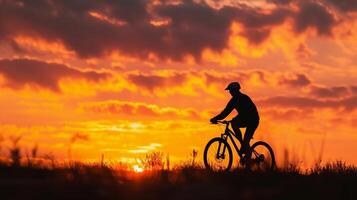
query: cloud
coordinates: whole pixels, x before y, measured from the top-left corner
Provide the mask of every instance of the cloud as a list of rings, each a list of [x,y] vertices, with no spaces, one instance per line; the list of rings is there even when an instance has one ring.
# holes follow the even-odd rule
[[[157,88],[170,87],[178,86],[183,84],[187,79],[187,74],[183,73],[179,73],[175,72],[175,73],[167,75],[147,74],[129,74],[127,78],[131,82],[138,86],[145,88],[152,91],[153,90]]]
[[[346,12],[353,12],[357,11],[357,1],[353,0],[326,0],[324,1],[334,6],[341,11]]]
[[[351,86],[350,88],[351,92],[353,95],[357,95],[357,86]]]
[[[129,84],[131,89],[144,95],[152,94],[159,96],[175,95],[177,94],[187,96],[197,96],[205,94],[220,94],[221,89],[223,89],[231,82],[236,81],[240,82],[243,88],[247,89],[249,85],[255,85],[253,87],[260,86],[264,87],[268,84],[274,84],[267,81],[272,81],[270,75],[263,71],[251,71],[247,72],[239,71],[232,71],[228,73],[224,73],[214,70],[156,70],[149,72],[142,72],[134,71],[125,73],[122,75],[126,84]]]
[[[243,25],[244,29],[241,34],[243,36],[247,38],[250,43],[255,44],[260,44],[266,40],[270,34],[270,31],[274,26],[282,24],[285,20],[292,16],[293,16],[293,11],[289,9],[283,8],[277,8],[273,10],[268,13],[261,12],[257,9],[249,8],[251,7],[241,6],[237,11],[235,16],[235,20]]]
[[[83,58],[102,57],[113,53],[142,59],[155,57],[161,60],[171,60],[180,61],[185,60],[189,56],[193,56],[196,61],[200,61],[203,52],[208,50],[214,53],[221,53],[232,47],[232,35],[242,35],[244,44],[248,41],[245,51],[249,51],[266,42],[270,39],[275,40],[270,34],[277,34],[273,29],[283,24],[284,30],[291,31],[297,34],[304,34],[307,29],[317,30],[318,35],[329,36],[333,35],[333,28],[338,25],[339,13],[329,7],[325,1],[275,1],[274,2],[285,6],[255,7],[240,3],[232,5],[227,4],[218,8],[212,6],[204,1],[195,1],[187,0],[177,3],[170,1],[155,1],[138,0],[134,1],[126,0],[91,0],[84,2],[80,0],[67,1],[61,0],[56,1],[38,0],[34,2],[24,1],[3,1],[0,10],[0,41],[4,41],[12,47],[17,52],[25,49],[26,44],[22,43],[18,38],[25,38],[50,44],[57,44],[78,57]],[[310,56],[309,52],[302,45],[298,52],[302,56]],[[22,54],[36,53],[35,47]],[[235,31],[232,24],[236,24],[239,29]],[[236,52],[232,50],[232,55],[238,59]],[[285,26],[293,26],[292,30],[284,27]],[[286,43],[280,37],[279,42]]]
[[[117,51],[126,55],[145,58],[154,53],[158,58],[165,59],[182,60],[188,55],[192,55],[196,60],[200,60],[202,51],[208,48],[219,53],[227,47],[231,32],[231,26],[233,22],[241,23],[243,30],[239,33],[252,44],[260,44],[268,38],[272,29],[290,18],[296,18],[295,29],[299,34],[310,27],[316,28],[319,34],[331,34],[331,29],[335,22],[332,16],[323,5],[311,2],[301,4],[300,9],[297,13],[290,7],[277,7],[271,10],[267,10],[238,3],[233,6],[227,5],[220,8],[214,8],[203,1],[198,2],[190,0],[185,0],[179,3],[174,4],[170,1],[155,2],[143,0],[132,1],[128,0],[92,0],[84,2],[79,0],[67,1],[54,1],[38,0],[34,2],[22,1],[4,1],[0,9],[0,39],[13,43],[15,37],[23,36],[41,39],[52,42],[61,42],[69,50],[73,50],[80,57],[99,57]]]
[[[296,50],[296,57],[300,59],[307,59],[311,57],[316,53],[313,51],[305,45],[306,44],[301,43]]]
[[[259,101],[259,104],[263,106],[268,106],[286,108],[296,108],[300,109],[315,108],[315,109],[322,108],[328,108],[337,109],[341,108],[345,110],[345,111],[349,111],[353,110],[357,108],[357,96],[353,96],[340,99],[336,100],[323,100],[312,98],[307,97],[285,96],[274,96],[276,97],[272,97],[262,100]]]
[[[270,34],[270,29],[264,28],[256,29],[252,29],[246,28],[242,33],[241,35],[247,38],[248,40],[249,41],[254,44],[260,44],[266,40]]]
[[[22,1],[24,2],[15,2],[11,1],[2,2],[1,11],[1,27],[4,31],[3,37],[8,38],[18,35],[23,35],[37,37],[51,41],[62,41],[67,48],[75,51],[79,56],[83,57],[100,56],[111,50],[115,50],[117,46],[121,46],[123,50],[133,53],[140,49],[144,52],[147,50],[143,47],[153,45],[161,35],[159,29],[155,29],[147,24],[146,1],[141,0],[135,1],[123,0],[113,1],[109,0],[101,1],[92,0],[85,2],[79,0],[67,1],[51,1],[39,0],[35,2]],[[120,27],[103,20],[94,17],[89,13],[93,11],[104,11],[103,15],[124,21],[129,24]],[[143,35],[151,39],[149,40],[143,40]]]
[[[355,86],[333,86],[329,87],[317,86],[312,86],[310,89],[310,94],[316,97],[323,98],[338,98],[345,97],[349,96],[356,95],[357,93],[355,90]]]
[[[297,12],[295,17],[294,24],[294,28],[295,32],[299,33],[303,32],[309,28],[312,28],[316,29],[317,33],[320,35],[331,35],[333,26],[337,23],[335,19],[333,14],[323,5],[314,1],[302,1],[299,5],[299,12]]]
[[[170,107],[160,107],[156,105],[135,102],[113,101],[95,102],[90,102],[81,104],[80,108],[85,111],[90,111],[96,113],[119,115],[125,116],[142,117],[158,117],[163,118],[161,117],[174,118],[186,118],[195,119],[200,118],[200,114],[196,111],[190,108],[185,109],[181,109]]]
[[[280,5],[286,5],[294,1],[292,0],[266,0],[269,2]]]
[[[302,74],[297,74],[291,77],[285,77],[287,76],[282,77],[279,81],[279,84],[282,84],[291,87],[303,87],[309,85],[311,82],[309,78],[306,75]]]
[[[276,97],[271,97],[264,100],[259,101],[259,104],[270,106],[285,107],[296,107],[300,108],[311,107],[318,107],[323,105],[319,103],[321,102],[320,101],[315,99],[303,97],[299,97],[283,96],[274,96]]]
[[[243,83],[254,77],[256,77],[259,82],[265,83],[267,82],[266,78],[267,74],[263,71],[242,72],[240,72],[234,71],[230,73],[218,73],[212,72],[206,71],[208,72],[201,72],[201,76],[203,77],[207,85],[214,84],[222,84],[226,85],[230,83],[231,82],[237,81],[241,83]]]
[[[304,110],[299,109],[295,108],[283,109],[279,109],[273,108],[275,109],[263,109],[262,112],[264,116],[268,116],[272,119],[274,120],[287,121],[292,121],[302,119],[311,118],[313,113],[310,109],[309,113]]]
[[[163,36],[163,51],[169,52],[172,58],[181,57],[185,54],[190,54],[197,58],[199,58],[202,52],[206,47],[216,51],[220,51],[226,47],[228,41],[230,30],[230,26],[233,21],[234,12],[236,12],[235,8],[231,7],[224,7],[217,10],[204,3],[196,3],[192,1],[184,1],[180,4],[175,5],[173,4],[164,4],[157,7],[156,10],[157,14],[163,18],[169,19],[170,23],[164,27],[165,34]]]
[[[138,87],[152,92],[157,90],[171,88],[185,88],[194,90],[200,88],[204,85],[209,87],[212,86],[221,88],[232,82],[238,81],[242,86],[242,88],[253,87],[286,87],[297,88],[306,87],[312,84],[312,82],[308,76],[304,74],[290,74],[272,73],[264,70],[248,71],[231,71],[228,73],[224,73],[214,70],[207,70],[195,71],[189,70],[191,71],[173,71],[169,72],[161,71],[155,71],[150,73],[130,72],[125,75],[125,78],[131,83]]]
[[[5,79],[5,86],[15,89],[21,88],[27,85],[32,85],[58,92],[60,91],[59,85],[59,81],[64,78],[84,79],[88,81],[98,81],[105,78],[109,77],[109,74],[95,72],[93,71],[81,71],[67,66],[63,64],[53,63],[49,63],[36,60],[28,59],[4,59],[0,61],[0,73]]]
[[[349,93],[347,88],[343,86],[335,86],[330,88],[320,87],[315,86],[315,87],[312,88],[311,93],[312,95],[323,98],[336,98],[345,96]]]
[[[312,0],[304,0],[304,2],[319,2],[319,3],[333,6],[335,8],[339,9],[340,11],[347,12],[353,12],[357,11],[357,2],[354,0],[322,0],[318,1]],[[288,5],[292,3],[296,3],[295,4],[302,2],[301,0],[267,0],[267,2],[273,3],[277,5]]]

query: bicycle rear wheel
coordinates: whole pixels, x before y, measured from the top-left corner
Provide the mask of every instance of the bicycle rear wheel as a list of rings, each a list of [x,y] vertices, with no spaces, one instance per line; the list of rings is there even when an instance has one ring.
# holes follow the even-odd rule
[[[217,137],[210,140],[206,146],[204,152],[204,163],[206,168],[209,169],[213,171],[227,171],[231,168],[233,160],[233,156],[231,148],[228,144],[227,141],[221,138]]]
[[[271,171],[275,169],[275,158],[274,153],[272,149],[268,143],[262,141],[258,141],[251,146],[249,155],[250,153],[250,158],[246,160],[246,168],[250,169],[252,171]]]

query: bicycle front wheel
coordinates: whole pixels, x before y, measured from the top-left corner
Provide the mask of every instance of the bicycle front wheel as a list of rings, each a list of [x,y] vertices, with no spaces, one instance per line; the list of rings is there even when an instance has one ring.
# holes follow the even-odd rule
[[[248,168],[253,171],[271,171],[275,169],[275,157],[272,149],[268,143],[262,141],[258,141],[251,146],[250,151],[250,159],[247,159],[246,163]]]
[[[206,168],[209,169],[213,171],[227,171],[231,168],[233,160],[233,156],[231,148],[228,144],[227,141],[221,138],[217,137],[210,140],[206,146],[204,152],[204,163]]]

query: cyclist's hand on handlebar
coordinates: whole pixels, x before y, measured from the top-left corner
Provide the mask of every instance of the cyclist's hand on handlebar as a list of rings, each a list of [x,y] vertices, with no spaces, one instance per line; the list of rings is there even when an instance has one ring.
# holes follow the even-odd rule
[[[215,118],[211,118],[213,119],[210,119],[210,122],[213,124],[217,124],[218,123],[216,119]]]

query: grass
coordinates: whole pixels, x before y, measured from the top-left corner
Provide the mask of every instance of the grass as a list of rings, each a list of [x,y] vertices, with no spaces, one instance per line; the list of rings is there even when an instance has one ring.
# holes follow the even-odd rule
[[[11,165],[4,163],[0,163],[0,193],[1,199],[77,199],[154,199],[229,199],[233,198],[246,199],[356,199],[357,192],[354,188],[357,181],[357,169],[342,162],[339,161],[322,166],[317,166],[307,171],[302,172],[296,168],[279,169],[274,172],[254,173],[237,169],[227,173],[217,173],[208,171],[198,165],[191,165],[187,164],[177,166],[170,170],[152,170],[139,173],[123,169],[115,169],[106,166],[93,164],[89,165],[75,162],[65,166],[49,167],[30,165]]]
[[[99,163],[86,164],[79,162],[70,162],[59,164],[53,155],[39,156],[36,144],[31,152],[22,157],[22,152],[18,144],[19,140],[15,138],[12,146],[9,150],[8,157],[0,159],[0,198],[5,200],[48,199],[55,200],[80,199],[123,200],[128,199],[132,200],[191,199],[202,199],[206,200],[215,199],[320,199],[357,199],[357,190],[354,189],[357,182],[357,168],[340,161],[324,164],[326,165],[317,164],[311,169],[303,170],[296,164],[287,164],[272,172],[251,172],[238,169],[222,173],[208,171],[198,164],[197,153],[194,149],[192,153],[192,159],[172,167],[168,157],[159,152],[150,153],[141,161],[146,170],[142,173],[136,173],[127,164],[119,163],[104,162],[104,155]]]

